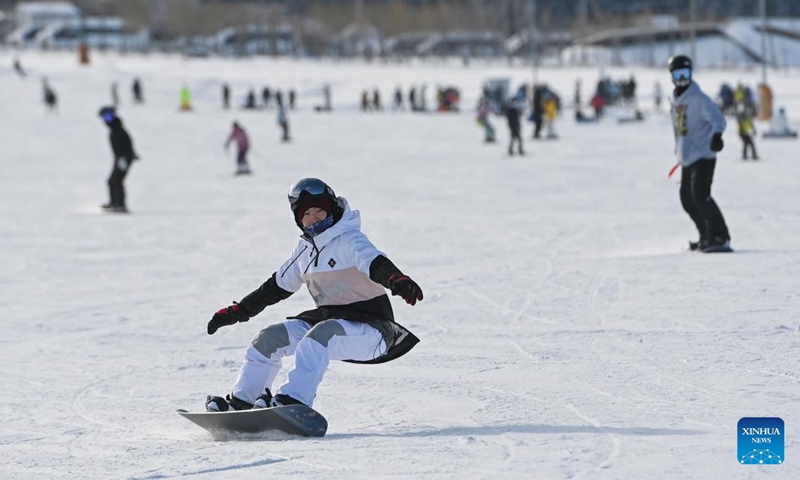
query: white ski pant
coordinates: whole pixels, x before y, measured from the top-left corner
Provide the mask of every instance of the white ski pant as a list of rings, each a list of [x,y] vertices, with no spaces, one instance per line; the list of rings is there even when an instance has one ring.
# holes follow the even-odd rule
[[[281,367],[283,357],[295,355],[294,366],[288,373],[285,381],[274,393],[285,394],[311,407],[330,360],[351,360],[366,361],[374,359],[385,353],[386,346],[380,332],[368,324],[339,319],[330,319],[313,326],[303,320],[291,320],[269,326],[261,331],[247,350],[232,393],[240,399],[253,404],[266,387],[272,391],[272,386]]]

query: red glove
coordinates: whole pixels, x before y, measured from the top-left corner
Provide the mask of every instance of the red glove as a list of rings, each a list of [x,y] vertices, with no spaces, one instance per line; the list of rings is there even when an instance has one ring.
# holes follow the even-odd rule
[[[247,315],[238,303],[234,302],[231,306],[221,309],[214,314],[207,327],[207,331],[209,335],[214,334],[220,327],[248,321],[250,317]]]
[[[410,305],[415,305],[417,301],[421,301],[423,298],[423,293],[419,285],[407,276],[398,274],[393,274],[389,276],[389,283],[392,294],[396,296],[400,296]]]

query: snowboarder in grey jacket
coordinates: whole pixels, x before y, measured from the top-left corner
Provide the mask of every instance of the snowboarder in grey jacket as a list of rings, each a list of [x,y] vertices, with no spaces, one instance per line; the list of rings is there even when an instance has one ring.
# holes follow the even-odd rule
[[[370,364],[387,362],[406,354],[420,340],[395,321],[386,288],[413,306],[424,297],[418,284],[404,274],[360,231],[360,212],[351,209],[344,197],[337,197],[328,185],[316,178],[304,178],[290,188],[288,196],[295,222],[303,233],[295,249],[278,270],[262,285],[237,303],[218,311],[208,324],[208,333],[213,334],[221,327],[247,321],[271,305],[288,298],[305,284],[317,307],[263,328],[249,346],[232,391],[226,398],[209,396],[206,401],[207,411],[227,411],[295,404],[312,406],[320,383],[331,359]],[[284,356],[295,356],[294,366],[273,397],[271,390]]]
[[[675,151],[678,162],[682,168],[680,196],[683,207],[695,224],[699,233],[699,241],[690,243],[690,249],[709,253],[713,252],[730,251],[730,236],[721,212],[711,195],[711,187],[716,161],[716,155],[724,146],[722,134],[726,126],[725,118],[717,105],[692,80],[692,66],[691,59],[683,54],[669,58],[669,68],[675,88],[671,103],[671,114],[676,144]]]

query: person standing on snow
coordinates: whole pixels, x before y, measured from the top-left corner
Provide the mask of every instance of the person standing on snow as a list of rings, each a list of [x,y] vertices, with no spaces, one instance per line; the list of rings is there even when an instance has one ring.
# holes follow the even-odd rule
[[[58,98],[54,90],[51,86],[46,77],[43,77],[42,80],[43,93],[43,97],[44,101],[48,108],[49,112],[58,112]]]
[[[305,178],[291,186],[288,197],[295,222],[303,233],[297,246],[280,268],[263,284],[239,302],[218,311],[208,324],[207,332],[212,335],[221,327],[247,321],[268,306],[288,298],[305,283],[317,307],[262,329],[247,349],[232,392],[225,397],[208,396],[205,407],[209,411],[238,410],[296,404],[312,407],[320,384],[331,359],[370,364],[384,363],[404,355],[418,343],[418,338],[395,321],[390,301],[384,288],[413,306],[424,297],[419,285],[403,273],[360,231],[360,212],[351,209],[344,197],[337,197],[331,187],[319,179]],[[272,396],[272,386],[281,367],[283,357],[295,355],[294,364],[283,383]]]
[[[99,111],[99,115],[110,129],[110,141],[114,157],[112,172],[108,180],[110,202],[101,206],[105,210],[118,213],[127,213],[125,189],[123,183],[133,161],[139,159],[134,151],[132,141],[128,133],[124,128],[121,121],[113,107],[104,107]]]
[[[517,143],[519,155],[524,155],[523,146],[522,144],[520,119],[522,107],[513,99],[508,99],[504,107],[504,113],[506,117],[510,133],[510,141],[508,149],[508,154],[513,157],[515,141]]]
[[[222,91],[223,109],[227,110],[230,106],[230,88],[228,83],[224,83],[222,86]]]
[[[490,116],[493,112],[491,101],[490,101],[486,92],[484,92],[479,101],[477,108],[477,123],[484,128],[484,143],[495,143],[495,130],[490,120]]]
[[[684,209],[695,223],[700,236],[698,242],[690,242],[690,249],[708,253],[730,251],[730,236],[722,214],[711,194],[711,186],[716,163],[716,155],[724,146],[722,134],[726,126],[726,121],[718,106],[692,80],[692,63],[690,58],[684,55],[670,57],[668,65],[675,88],[671,103],[671,114],[676,144],[675,151],[678,162],[682,168],[680,195],[681,202]]]
[[[133,98],[135,103],[144,103],[143,93],[140,79],[138,77],[133,80],[132,86],[132,90]]]
[[[756,135],[756,131],[754,121],[754,111],[755,107],[750,105],[741,104],[737,106],[736,117],[739,135],[743,143],[742,160],[748,160],[748,146],[751,151],[753,160],[759,160],[756,150],[752,135]]]
[[[282,130],[282,142],[290,142],[289,129],[289,125],[288,116],[281,96],[276,95],[276,101],[278,109],[277,116],[277,121]]]
[[[232,131],[225,144],[224,147],[227,151],[231,142],[235,142],[237,146],[237,175],[250,174],[251,172],[247,159],[247,155],[249,148],[249,139],[245,130],[234,120],[232,127]]]
[[[653,95],[655,107],[656,112],[661,112],[662,91],[660,82],[656,81],[654,85]]]

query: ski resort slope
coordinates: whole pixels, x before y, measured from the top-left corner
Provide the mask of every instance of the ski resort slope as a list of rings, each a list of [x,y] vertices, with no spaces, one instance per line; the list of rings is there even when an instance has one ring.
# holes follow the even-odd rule
[[[797,141],[756,141],[762,162],[742,162],[735,124],[729,121],[712,191],[728,222],[736,253],[707,255],[685,251],[697,233],[678,200],[678,184],[666,176],[674,161],[669,115],[652,112],[650,93],[657,78],[668,92],[668,73],[658,70],[606,70],[613,78],[637,77],[645,122],[618,124],[613,115],[598,124],[575,125],[569,110],[558,121],[559,140],[532,142],[530,123],[524,123],[525,157],[507,157],[505,119],[495,118],[500,143],[485,146],[472,108],[486,78],[510,76],[513,87],[530,77],[529,68],[504,65],[412,64],[399,65],[267,60],[186,60],[174,57],[94,55],[91,67],[78,67],[74,54],[27,54],[20,57],[29,74],[23,81],[12,73],[10,53],[0,55],[0,190],[0,386],[0,477],[22,479],[302,478],[307,479],[440,478],[577,479],[800,479],[800,312],[800,166]],[[247,322],[205,334],[212,313],[260,286],[290,253],[299,235],[285,199],[290,183],[305,176],[321,177],[361,212],[365,234],[424,289],[425,299],[414,308],[393,297],[396,318],[422,339],[406,357],[376,367],[332,362],[314,405],[331,423],[325,438],[274,441],[258,436],[217,439],[173,413],[177,409],[201,410],[206,395],[229,393],[246,347],[260,329],[313,306],[304,290]],[[120,81],[120,114],[141,157],[126,180],[130,215],[101,214],[112,159],[106,130],[96,111],[109,101],[111,81]],[[361,112],[356,107],[362,89],[380,88],[387,106],[395,86],[427,83],[430,106],[437,82],[462,88],[463,113]],[[785,464],[763,466],[738,464],[737,423],[741,417],[781,417],[785,423]],[[274,111],[221,110],[221,80],[230,81],[237,104],[249,87],[297,88],[299,109],[290,113],[293,142],[282,145]],[[234,177],[234,157],[221,148],[235,119],[252,135],[252,177]],[[575,78],[582,78],[584,100],[598,77],[597,70],[540,70],[539,74],[570,104]],[[800,113],[800,85],[795,74],[781,72],[770,83],[792,119]],[[698,72],[701,87],[716,92],[721,81],[756,83],[758,72]],[[41,76],[46,74],[60,97],[60,113],[47,114],[41,101]],[[332,86],[334,112],[314,113],[325,80]],[[193,91],[194,112],[178,113],[178,91],[184,82]],[[130,80],[141,77],[147,104],[131,105]]]

